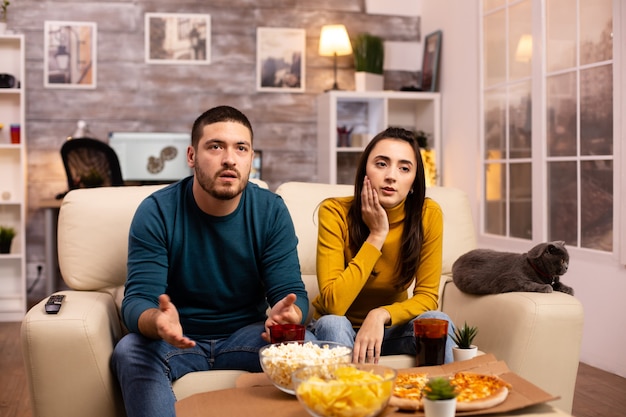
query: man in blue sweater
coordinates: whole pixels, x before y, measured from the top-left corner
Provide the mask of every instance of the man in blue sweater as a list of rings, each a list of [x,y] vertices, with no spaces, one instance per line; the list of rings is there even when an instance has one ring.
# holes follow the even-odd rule
[[[277,323],[302,323],[308,312],[308,298],[302,281],[296,249],[297,241],[292,221],[283,200],[275,194],[248,182],[253,158],[253,132],[247,117],[233,107],[219,106],[204,113],[193,123],[191,143],[187,151],[187,163],[193,170],[193,175],[156,192],[144,200],[137,209],[130,228],[127,278],[121,316],[130,332],[116,346],[112,359],[112,368],[120,383],[128,417],[143,416],[175,416],[175,400],[170,383],[190,372],[223,369],[261,371],[257,350],[268,342],[267,327]]]

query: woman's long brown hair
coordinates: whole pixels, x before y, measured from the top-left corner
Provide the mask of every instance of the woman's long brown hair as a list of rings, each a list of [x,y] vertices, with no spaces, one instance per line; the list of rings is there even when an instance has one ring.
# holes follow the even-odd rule
[[[400,255],[396,267],[396,280],[395,287],[401,289],[407,286],[414,279],[420,259],[420,255],[423,238],[422,211],[425,198],[425,177],[423,163],[417,140],[412,132],[401,128],[389,127],[374,137],[366,147],[359,160],[355,180],[354,201],[348,212],[348,224],[350,236],[350,245],[352,253],[356,254],[369,235],[369,229],[363,220],[361,210],[362,203],[361,194],[364,179],[366,175],[367,160],[376,144],[382,140],[387,139],[401,140],[407,142],[413,150],[417,165],[416,175],[410,192],[405,200],[405,216]],[[375,270],[372,274],[378,274]]]

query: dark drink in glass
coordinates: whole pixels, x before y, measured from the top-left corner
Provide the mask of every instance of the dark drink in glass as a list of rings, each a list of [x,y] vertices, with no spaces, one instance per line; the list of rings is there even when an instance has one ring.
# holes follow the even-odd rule
[[[444,364],[446,340],[447,342],[448,321],[440,319],[429,319],[418,319],[414,321],[414,332],[416,340],[417,362],[417,366],[430,366],[439,365]]]
[[[269,327],[269,331],[270,335],[271,343],[279,343],[291,341],[303,341],[305,338],[305,326],[298,324],[278,324]]]
[[[444,363],[445,353],[445,348],[447,337],[447,335],[439,338],[431,338],[420,336],[416,337],[417,349],[417,362],[418,366],[427,366],[440,365]]]

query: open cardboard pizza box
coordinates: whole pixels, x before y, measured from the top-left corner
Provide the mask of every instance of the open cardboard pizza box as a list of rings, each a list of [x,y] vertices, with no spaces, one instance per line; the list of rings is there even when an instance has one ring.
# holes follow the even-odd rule
[[[177,417],[218,416],[241,417],[255,415],[270,415],[274,417],[310,417],[305,409],[300,405],[295,396],[287,394],[274,387],[264,373],[249,373],[239,377],[236,384],[237,388],[208,392],[191,396],[176,403]],[[457,412],[457,416],[483,415],[507,412],[558,399],[512,372],[503,361],[498,361],[492,354],[485,354],[467,361],[457,362],[440,366],[413,368],[409,370],[434,376],[451,375],[460,371],[469,371],[484,374],[497,375],[511,385],[508,397],[503,403],[488,409],[475,411]],[[388,416],[424,416],[422,411],[410,412],[402,411],[390,407],[381,415]]]

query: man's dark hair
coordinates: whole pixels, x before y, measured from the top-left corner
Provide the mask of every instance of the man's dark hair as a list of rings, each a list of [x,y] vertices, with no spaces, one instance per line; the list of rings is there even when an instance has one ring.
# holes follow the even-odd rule
[[[241,111],[229,106],[217,106],[206,111],[197,118],[193,124],[191,136],[192,146],[197,149],[199,141],[203,134],[203,130],[205,126],[221,122],[235,122],[247,127],[250,132],[251,142],[253,139],[253,132],[252,127],[248,119]]]

